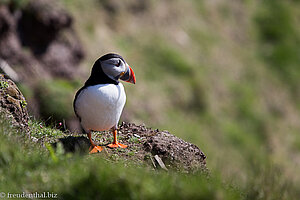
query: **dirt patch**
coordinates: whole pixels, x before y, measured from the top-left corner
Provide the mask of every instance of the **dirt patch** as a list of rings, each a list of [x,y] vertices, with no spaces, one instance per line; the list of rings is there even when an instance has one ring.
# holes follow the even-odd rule
[[[206,163],[205,159],[206,157],[202,151],[195,145],[187,142],[173,135],[166,131],[153,130],[142,125],[136,125],[132,123],[123,122],[120,126],[118,132],[118,139],[120,143],[128,145],[128,147],[124,149],[118,148],[112,149],[105,146],[109,144],[113,141],[112,133],[108,131],[93,133],[93,140],[99,145],[105,147],[103,151],[101,153],[92,155],[93,156],[104,156],[111,160],[125,160],[148,167],[157,169],[164,168],[159,162],[160,159],[168,170],[169,169],[185,172],[193,172],[201,170],[206,170]],[[89,142],[87,137],[81,137],[70,136],[56,140],[55,147],[57,142],[61,142],[66,152],[72,152],[77,151],[86,153],[88,152]]]
[[[144,144],[145,150],[151,152],[152,155],[159,155],[165,164],[175,167],[178,169],[182,169],[187,171],[196,170],[203,167],[200,163],[205,164],[205,159],[206,157],[202,151],[195,145],[187,142],[173,135],[166,131],[163,131],[153,136],[148,138]]]

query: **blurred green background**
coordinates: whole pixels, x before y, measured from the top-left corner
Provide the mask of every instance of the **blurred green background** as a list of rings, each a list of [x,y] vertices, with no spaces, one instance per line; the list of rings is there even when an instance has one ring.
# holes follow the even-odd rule
[[[300,2],[295,0],[213,1],[191,0],[187,1],[179,0],[122,0],[63,0],[59,4],[73,15],[75,28],[86,52],[86,56],[81,65],[82,75],[71,81],[56,79],[43,83],[42,88],[48,89],[40,98],[43,103],[41,109],[45,116],[54,116],[58,121],[73,116],[71,103],[75,92],[87,78],[93,62],[102,55],[108,52],[116,52],[122,55],[135,72],[137,81],[135,86],[125,84],[127,102],[121,121],[128,121],[167,131],[196,145],[207,155],[207,166],[213,175],[219,177],[208,183],[199,178],[199,184],[196,179],[193,183],[203,185],[212,184],[212,193],[203,193],[202,199],[230,199],[234,196],[218,195],[218,183],[228,185],[238,191],[238,199],[300,199],[300,193],[300,64]],[[160,181],[173,181],[164,176]],[[192,191],[186,198],[194,197]],[[59,98],[51,98],[59,94]],[[152,197],[145,195],[146,199]]]

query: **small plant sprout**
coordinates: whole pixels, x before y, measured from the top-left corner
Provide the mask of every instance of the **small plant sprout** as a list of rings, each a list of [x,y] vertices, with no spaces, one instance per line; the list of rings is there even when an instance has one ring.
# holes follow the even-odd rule
[[[135,154],[132,150],[130,153],[129,151],[127,155],[130,156],[134,156]]]
[[[23,108],[24,108],[28,105],[27,104],[26,100],[21,100],[21,102],[20,103]]]
[[[4,81],[0,81],[0,87],[1,89],[5,89],[8,88],[9,85],[8,82]]]
[[[134,137],[131,137],[128,141],[131,143],[137,143],[135,144],[139,143],[140,143],[140,142],[139,138],[132,136]]]

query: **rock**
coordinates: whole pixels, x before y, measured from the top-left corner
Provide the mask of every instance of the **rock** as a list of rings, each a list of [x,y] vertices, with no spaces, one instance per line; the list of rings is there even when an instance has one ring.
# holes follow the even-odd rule
[[[7,76],[15,82],[19,82],[20,79],[19,78],[18,74],[10,67],[6,61],[0,58],[0,73],[2,73],[6,75]]]
[[[162,160],[158,155],[155,155],[154,158],[160,167],[161,168],[165,170],[165,171],[169,171],[168,170]]]
[[[16,85],[12,80],[8,79],[5,78],[4,75],[0,75],[0,108],[1,114],[4,114],[6,118],[10,119],[13,125],[23,129],[27,129],[28,127],[28,120],[29,118],[26,106],[27,105],[26,101],[24,97]]]
[[[83,57],[83,50],[79,41],[72,27],[72,23],[73,21],[71,15],[52,1],[46,0],[37,0],[33,1],[30,1],[26,7],[22,10],[22,14],[18,21],[18,34],[23,46],[29,47],[42,66],[54,76],[65,77],[70,78],[74,76],[74,67],[78,66],[78,64]]]
[[[163,131],[153,136],[148,138],[144,144],[146,151],[150,151],[152,155],[159,155],[163,162],[170,166],[171,168],[175,168],[180,170],[189,171],[194,171],[205,167],[206,163],[205,159],[206,157],[202,151],[195,145],[187,142],[173,135],[166,131]]]
[[[34,54],[44,54],[48,47],[55,39],[63,29],[70,27],[72,23],[72,19],[70,15],[64,10],[59,7],[55,4],[50,1],[46,0],[36,0],[34,1],[30,1],[24,9],[22,9],[22,14],[18,21],[18,32],[23,46],[27,46],[33,50]]]
[[[1,63],[7,63],[15,73],[19,82],[32,89],[33,94],[27,99],[29,103],[28,109],[37,117],[41,116],[39,102],[39,98],[36,92],[37,87],[41,81],[50,80],[53,78],[64,79],[74,79],[79,76],[81,70],[76,70],[84,56],[84,51],[80,41],[73,27],[73,18],[68,12],[60,7],[56,1],[46,0],[30,0],[21,7],[10,5],[15,1],[9,1],[10,3],[0,5],[0,55]],[[11,74],[6,73],[15,81],[17,81]],[[42,116],[47,118],[50,116]]]

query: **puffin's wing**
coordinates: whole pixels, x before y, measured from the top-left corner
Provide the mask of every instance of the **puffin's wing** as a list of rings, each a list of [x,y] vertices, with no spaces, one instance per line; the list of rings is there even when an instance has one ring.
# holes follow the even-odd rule
[[[81,122],[81,118],[80,117],[76,111],[76,106],[75,108],[76,101],[79,95],[85,88],[86,87],[83,87],[79,89],[76,93],[73,103],[73,108],[76,116],[78,117],[80,122]]]

